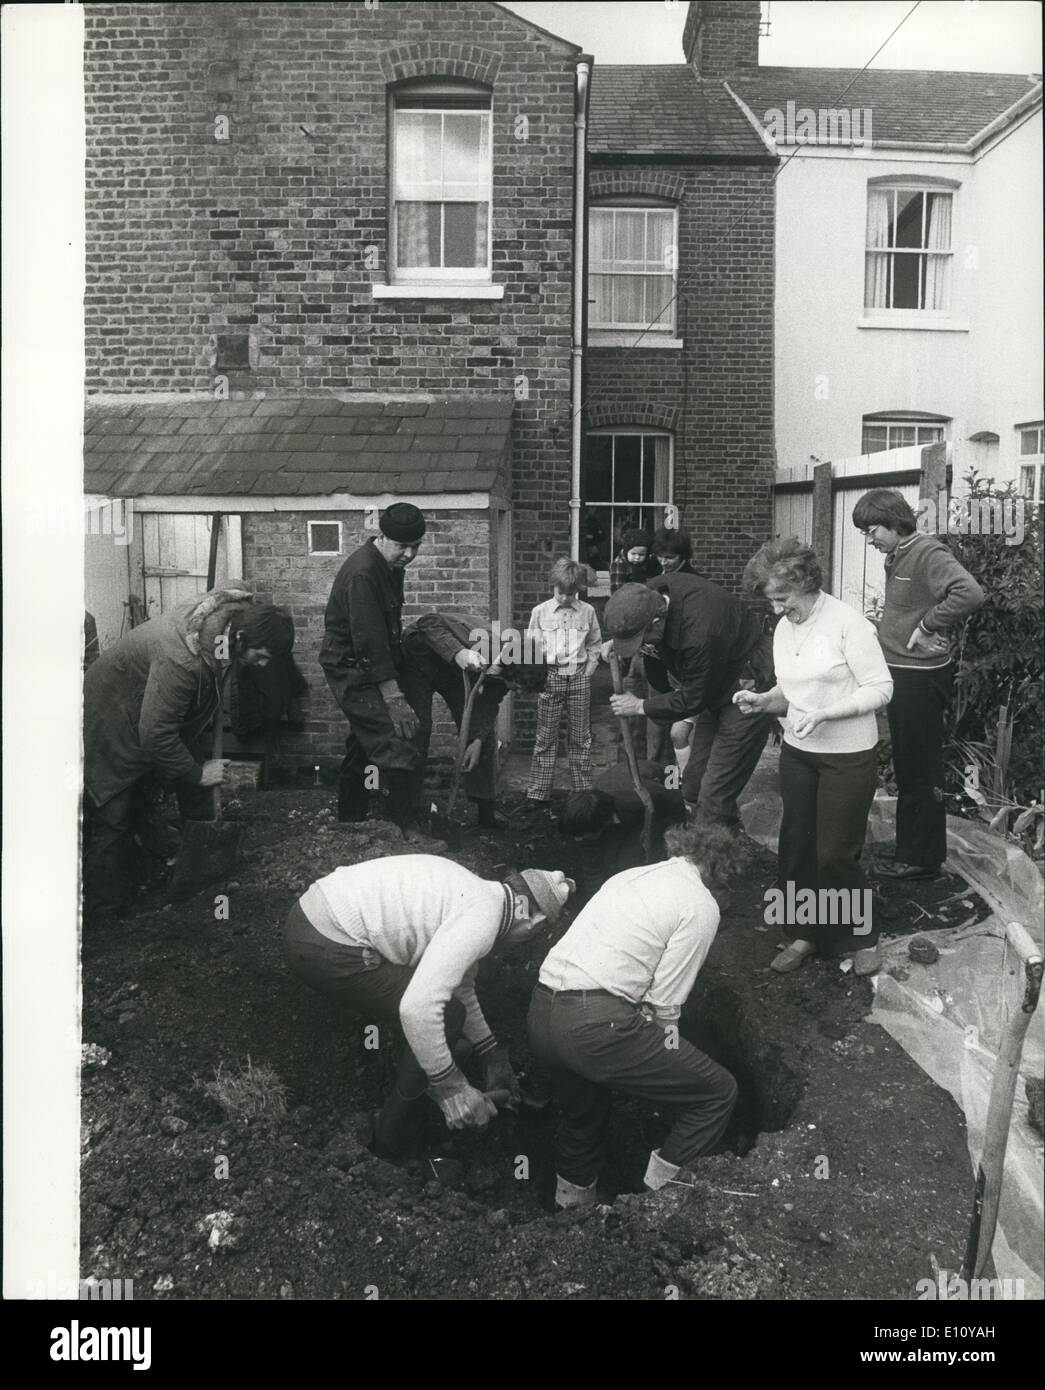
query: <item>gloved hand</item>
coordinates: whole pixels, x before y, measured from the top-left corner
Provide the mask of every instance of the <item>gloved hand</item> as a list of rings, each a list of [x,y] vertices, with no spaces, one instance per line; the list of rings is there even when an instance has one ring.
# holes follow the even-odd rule
[[[488,1097],[465,1081],[459,1082],[445,1082],[438,1086],[429,1086],[429,1093],[438,1103],[447,1125],[450,1129],[483,1128],[497,1113],[496,1107]]]
[[[482,671],[488,664],[479,651],[471,648],[462,648],[454,655],[454,661],[463,671]]]
[[[408,741],[418,731],[419,721],[414,711],[405,698],[401,694],[386,700],[386,707],[398,737]]]
[[[514,1110],[521,1101],[520,1086],[506,1049],[497,1046],[483,1057],[484,1073],[484,1088],[487,1093],[500,1091],[507,1092],[507,1099],[504,1103],[506,1108]]]
[[[474,739],[467,746],[461,764],[463,772],[470,773],[477,767],[480,760],[482,748],[482,739]]]

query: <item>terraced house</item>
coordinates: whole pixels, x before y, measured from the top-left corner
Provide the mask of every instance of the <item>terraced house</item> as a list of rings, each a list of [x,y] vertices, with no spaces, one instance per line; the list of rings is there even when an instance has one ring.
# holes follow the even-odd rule
[[[217,582],[235,575],[296,613],[299,659],[312,685],[305,730],[282,738],[282,755],[313,760],[338,754],[344,726],[316,663],[325,602],[336,570],[392,499],[413,500],[430,518],[427,540],[407,579],[407,617],[434,608],[462,608],[517,622],[544,592],[550,561],[567,553],[588,560],[604,582],[615,537],[633,520],[689,526],[705,573],[733,583],[743,562],[735,531],[761,538],[769,529],[772,440],[773,157],[723,82],[724,64],[743,38],[757,47],[757,5],[696,4],[704,38],[678,66],[595,71],[592,57],[494,3],[384,3],[99,5],[85,7],[88,166],[86,490],[92,499],[129,498],[134,516],[123,546],[89,535],[87,600],[104,646],[125,627],[205,587],[212,529],[219,526]]]

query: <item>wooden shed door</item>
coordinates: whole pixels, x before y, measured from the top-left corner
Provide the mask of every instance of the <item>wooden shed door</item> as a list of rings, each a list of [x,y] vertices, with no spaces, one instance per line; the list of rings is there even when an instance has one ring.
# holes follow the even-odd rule
[[[147,617],[154,617],[206,591],[212,517],[209,513],[138,513],[135,518],[136,560]],[[230,578],[241,579],[241,517],[225,515],[221,519],[215,585],[222,588]]]

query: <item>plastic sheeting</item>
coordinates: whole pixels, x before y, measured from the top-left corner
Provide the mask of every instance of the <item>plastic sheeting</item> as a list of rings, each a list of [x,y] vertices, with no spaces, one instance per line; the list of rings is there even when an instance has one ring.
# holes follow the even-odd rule
[[[1040,946],[1045,914],[1045,886],[1037,866],[1016,846],[972,823],[948,816],[948,868],[962,876],[991,909],[990,917],[963,932],[951,928],[921,933],[938,946],[940,959],[930,967],[913,963],[907,955],[908,936],[883,943],[884,968],[874,980],[875,995],[871,1019],[882,1026],[936,1083],[948,1091],[964,1112],[973,1173],[979,1161],[993,1073],[1002,1027],[1023,999],[1023,969],[1004,938],[1005,923],[1018,920]],[[993,1256],[997,1278],[1023,1281],[1023,1297],[1041,1299],[1045,1294],[1043,1259],[1043,1141],[1028,1123],[1024,1079],[1041,1076],[1045,1059],[1045,1021],[1040,1003],[1027,1032],[1014,1105]],[[764,761],[747,788],[741,811],[748,834],[775,852],[780,818],[780,802],[774,767]],[[894,840],[895,798],[882,796],[875,799],[869,821],[868,844]],[[974,1187],[970,1180],[969,1217]]]

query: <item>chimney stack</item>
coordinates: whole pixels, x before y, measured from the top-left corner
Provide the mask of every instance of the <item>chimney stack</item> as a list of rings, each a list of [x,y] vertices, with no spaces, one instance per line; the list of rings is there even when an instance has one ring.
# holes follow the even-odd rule
[[[693,68],[698,77],[719,80],[757,68],[761,12],[759,0],[691,0],[683,35],[683,47],[686,60]]]

